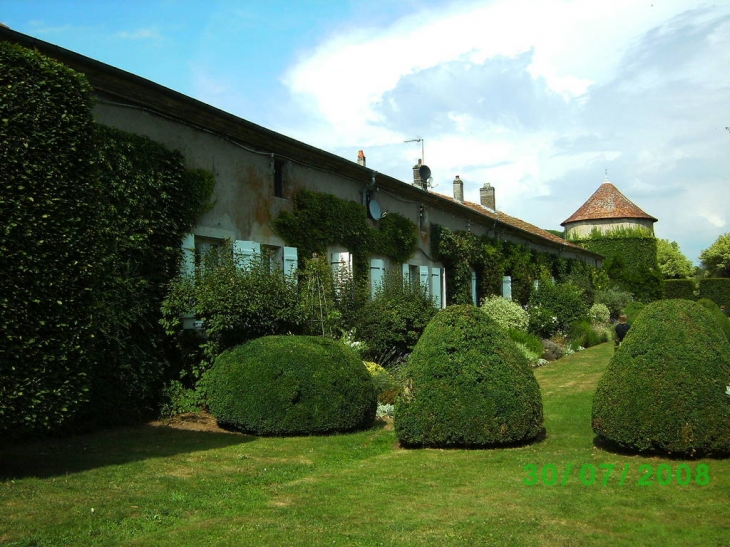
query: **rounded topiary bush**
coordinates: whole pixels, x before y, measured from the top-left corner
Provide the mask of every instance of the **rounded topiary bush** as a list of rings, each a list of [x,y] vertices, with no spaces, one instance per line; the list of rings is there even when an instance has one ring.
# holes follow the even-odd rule
[[[730,453],[730,400],[725,394],[726,386],[730,384],[730,345],[705,308],[689,300],[663,300],[647,305],[633,324],[622,345],[618,348],[598,384],[593,403],[592,422],[595,433],[625,449],[684,455]]]
[[[210,411],[221,424],[245,432],[261,435],[292,435],[325,434],[351,431],[368,427],[374,422],[377,405],[375,389],[371,377],[362,361],[352,350],[339,342],[324,338],[308,336],[269,336],[256,339],[222,353],[216,360],[206,379]]]
[[[723,313],[718,305],[711,300],[705,298],[697,301],[697,303],[707,309],[713,317],[721,330],[728,340],[730,341],[730,319]]]
[[[429,323],[414,350],[404,372],[405,384],[395,403],[394,422],[397,438],[404,446],[465,447],[485,447],[523,442],[534,439],[543,431],[543,414],[540,388],[527,361],[506,332],[475,306],[450,306],[439,312]]]

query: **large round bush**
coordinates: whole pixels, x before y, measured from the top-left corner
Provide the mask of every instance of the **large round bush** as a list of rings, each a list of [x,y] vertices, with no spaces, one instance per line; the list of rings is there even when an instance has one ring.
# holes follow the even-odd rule
[[[306,336],[269,336],[256,339],[220,354],[207,376],[209,406],[212,413],[220,423],[241,431],[262,435],[324,434],[350,431],[370,426],[374,421],[377,403],[373,382],[364,364],[351,349],[338,342],[325,338]]]
[[[706,309],[694,302],[686,300],[665,300],[648,304],[636,319],[623,343],[617,350],[598,384],[593,404],[592,418],[593,428],[598,435],[626,449],[688,455],[730,452],[730,401],[725,394],[726,386],[730,384],[730,345]]]
[[[397,437],[404,446],[451,446],[484,447],[532,440],[542,432],[543,415],[540,389],[527,361],[506,332],[475,306],[462,305],[449,307],[441,311],[431,320],[417,344],[405,369],[405,387],[396,401],[394,418]]]

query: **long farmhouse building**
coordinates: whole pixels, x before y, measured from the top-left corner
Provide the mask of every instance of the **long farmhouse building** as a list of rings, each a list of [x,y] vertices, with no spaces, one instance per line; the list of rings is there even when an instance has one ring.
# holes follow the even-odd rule
[[[369,222],[376,228],[382,211],[398,212],[419,226],[417,250],[405,264],[393,264],[384,256],[371,256],[371,284],[388,268],[403,268],[403,272],[415,272],[438,306],[447,306],[447,277],[444,266],[431,256],[431,224],[437,224],[455,231],[464,231],[525,245],[534,250],[600,266],[601,256],[537,227],[495,209],[493,188],[485,183],[480,204],[464,201],[461,180],[456,176],[453,197],[433,193],[419,179],[418,165],[414,171],[415,180],[405,182],[367,168],[363,154],[352,161],[275,132],[125,71],[7,28],[0,27],[0,40],[35,49],[86,76],[96,95],[94,115],[97,122],[128,132],[146,136],[182,153],[189,167],[209,170],[215,175],[214,204],[183,244],[188,249],[199,249],[230,239],[241,251],[253,253],[265,249],[279,260],[283,268],[291,267],[299,259],[296,248],[289,247],[272,228],[271,221],[283,211],[292,211],[294,195],[301,190],[326,193],[372,207]],[[348,265],[350,249],[334,246],[327,250],[333,264]]]

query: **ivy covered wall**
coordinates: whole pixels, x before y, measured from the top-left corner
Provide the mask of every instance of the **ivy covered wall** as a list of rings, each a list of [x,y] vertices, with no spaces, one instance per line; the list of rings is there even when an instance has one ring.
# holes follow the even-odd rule
[[[477,297],[479,301],[487,295],[502,295],[502,278],[507,275],[512,277],[512,298],[524,306],[528,302],[534,281],[553,278],[560,282],[569,276],[583,277],[589,285],[595,268],[579,260],[563,258],[557,255],[539,252],[524,245],[495,239],[487,236],[478,236],[470,232],[460,231],[455,232],[444,226],[434,225],[432,229],[432,253],[435,259],[443,263],[446,270],[447,304],[471,304],[472,271],[476,273],[477,281]]]
[[[662,276],[657,263],[657,240],[652,234],[640,229],[620,229],[604,233],[594,230],[589,237],[573,241],[587,249],[604,256],[603,269],[612,281],[622,289],[631,292],[636,300],[647,302],[661,299],[663,294],[662,281]]]
[[[299,249],[299,258],[303,261],[317,254],[321,256],[325,255],[328,247],[340,245],[348,249],[353,254],[353,267],[355,276],[361,279],[367,277],[369,266],[368,260],[372,255],[384,256],[396,263],[406,263],[415,251],[417,246],[417,235],[415,223],[399,213],[389,213],[377,222],[377,227],[371,227],[365,207],[359,203],[339,198],[330,194],[301,190],[293,196],[294,205],[292,211],[283,211],[272,223],[275,230],[286,243]]]

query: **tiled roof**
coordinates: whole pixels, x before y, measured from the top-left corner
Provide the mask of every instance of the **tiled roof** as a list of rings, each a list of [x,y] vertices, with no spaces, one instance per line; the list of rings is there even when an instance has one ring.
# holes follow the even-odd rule
[[[588,200],[570,217],[560,224],[563,226],[573,222],[588,220],[615,219],[621,218],[628,219],[648,219],[656,222],[657,219],[647,214],[622,194],[614,185],[609,182],[604,182]]]
[[[501,212],[494,211],[476,203],[465,201],[461,202],[447,195],[439,194],[439,196],[450,201],[458,203],[471,209],[490,219],[495,220],[502,224],[510,226],[520,231],[525,232],[554,243],[577,249],[585,252],[585,249],[579,245],[568,241],[547,231],[529,223]]]

